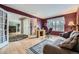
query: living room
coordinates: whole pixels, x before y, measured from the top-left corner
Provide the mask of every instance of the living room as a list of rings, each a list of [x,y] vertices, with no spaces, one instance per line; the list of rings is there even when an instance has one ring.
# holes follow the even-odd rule
[[[46,5],[40,4],[35,5],[27,4],[0,4],[0,15],[1,17],[0,22],[3,22],[1,23],[0,24],[4,23],[3,24],[5,25],[0,25],[0,29],[3,29],[1,30],[0,31],[1,32],[2,32],[0,35],[0,54],[69,54],[78,53],[79,51],[78,49],[79,46],[77,48],[77,49],[76,49],[72,51],[72,49],[75,45],[77,46],[78,44],[77,45],[79,37],[77,40],[77,43],[75,39],[74,44],[70,44],[68,43],[73,41],[74,40],[70,38],[72,38],[77,39],[74,37],[78,37],[79,31],[78,33],[79,29],[79,10],[78,5],[79,7],[78,3],[77,5],[75,4],[68,5],[64,4],[64,5],[59,4],[61,5],[53,4],[44,4]],[[59,49],[59,44],[61,47],[60,42],[63,46],[64,44],[61,42],[65,42],[65,41],[67,42],[68,41],[67,47],[66,44],[65,47],[67,49]],[[72,35],[73,31],[75,31],[74,33],[76,34]],[[1,18],[2,17],[4,18]],[[67,39],[69,40],[66,40]],[[70,46],[71,45],[73,46]]]

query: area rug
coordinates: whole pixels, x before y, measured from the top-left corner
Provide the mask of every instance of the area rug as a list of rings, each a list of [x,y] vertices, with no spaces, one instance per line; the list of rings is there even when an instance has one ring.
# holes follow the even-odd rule
[[[9,42],[13,42],[17,41],[22,40],[28,37],[28,35],[20,34],[18,35],[14,35],[16,36],[9,37]]]
[[[30,48],[29,49],[29,54],[43,54],[43,47],[48,44],[51,45],[57,45],[64,40],[58,40],[52,41],[47,39],[35,45]]]

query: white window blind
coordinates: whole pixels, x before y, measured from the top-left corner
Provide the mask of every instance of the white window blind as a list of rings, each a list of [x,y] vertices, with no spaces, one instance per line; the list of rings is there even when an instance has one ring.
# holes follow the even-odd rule
[[[53,31],[59,31],[63,32],[64,30],[64,26],[65,22],[64,17],[60,17],[56,18],[47,20],[47,25],[48,29],[52,28]]]

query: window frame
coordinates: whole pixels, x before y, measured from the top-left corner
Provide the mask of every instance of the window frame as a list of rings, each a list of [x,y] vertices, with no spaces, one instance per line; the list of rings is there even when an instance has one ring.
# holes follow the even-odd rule
[[[47,26],[49,30],[49,28],[52,28],[52,31],[64,32],[65,29],[64,30],[65,20],[64,17],[58,17],[59,18],[49,19],[47,20]],[[59,25],[56,23],[59,22]],[[52,24],[51,26],[50,24]],[[63,24],[63,26],[61,26]],[[59,29],[58,26],[59,26]],[[61,26],[61,28],[60,27]],[[50,23],[49,22],[50,22]],[[62,28],[62,29],[61,29]]]

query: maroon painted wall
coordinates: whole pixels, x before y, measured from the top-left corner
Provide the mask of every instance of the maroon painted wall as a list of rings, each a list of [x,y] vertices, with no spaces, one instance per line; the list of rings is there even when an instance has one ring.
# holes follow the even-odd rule
[[[64,25],[65,32],[70,31],[71,30],[69,26],[68,25],[69,21],[73,21],[76,25],[76,13],[72,13],[64,15],[63,15],[65,19],[65,27]],[[49,18],[50,19],[45,20],[47,19],[41,21],[42,23],[42,28],[44,28],[47,22],[47,20],[51,19]],[[59,35],[60,33],[64,33],[62,32],[56,31],[52,31],[52,35]],[[54,18],[53,16],[52,20]],[[46,29],[45,29],[46,31],[48,30]],[[55,18],[57,18],[56,16]],[[61,15],[61,17],[62,17],[62,16]]]
[[[67,31],[71,30],[69,26],[68,25],[69,22],[71,21],[75,22],[73,23],[76,24],[76,13],[70,13],[72,14],[68,14],[64,16],[65,20],[65,31]]]

